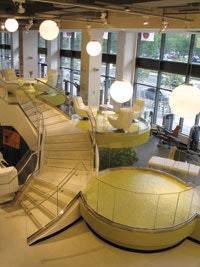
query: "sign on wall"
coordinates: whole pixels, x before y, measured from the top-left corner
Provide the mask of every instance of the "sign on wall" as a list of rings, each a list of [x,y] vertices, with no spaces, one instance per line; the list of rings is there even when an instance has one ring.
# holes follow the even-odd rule
[[[10,130],[4,129],[3,132],[3,144],[14,148],[17,149],[19,149],[20,143],[20,136],[17,132]]]

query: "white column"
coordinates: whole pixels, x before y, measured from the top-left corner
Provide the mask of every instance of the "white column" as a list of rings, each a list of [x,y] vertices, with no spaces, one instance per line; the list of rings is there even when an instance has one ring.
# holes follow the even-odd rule
[[[47,44],[47,64],[48,68],[54,69],[58,70],[59,66],[60,59],[59,50],[59,35],[57,38],[51,41],[48,41]]]
[[[137,45],[137,33],[123,32],[119,32],[118,35],[118,44],[117,53],[116,72],[116,80],[125,79],[127,80],[130,81],[132,85],[134,80],[135,66],[136,51]]]
[[[15,70],[18,69],[18,71],[20,67],[19,64],[19,32],[17,31],[11,34],[12,37],[11,40],[11,60],[12,58],[11,67],[14,68]]]
[[[32,30],[27,33],[28,32],[23,31],[23,72],[23,76],[28,79],[30,77],[29,75],[29,71],[33,71],[33,77],[36,78],[38,77],[38,31],[34,30]]]
[[[120,80],[124,79],[127,80],[133,85],[134,80],[135,66],[135,62],[137,46],[137,33],[130,32],[126,32],[122,31],[124,32],[118,32],[118,43],[117,52],[116,73],[116,80]],[[115,112],[116,111],[118,111],[121,106],[121,104],[114,102],[116,101],[111,100],[112,105],[113,104]]]
[[[101,45],[102,43],[103,33],[103,29],[91,29],[89,32],[87,29],[82,31],[82,39],[81,60],[81,74],[80,93],[84,100],[84,101],[88,101],[87,105],[92,105],[99,106],[100,92],[101,75],[101,71],[102,53],[101,53],[97,56],[89,56],[86,50],[86,46],[89,41],[94,40],[99,41]]]

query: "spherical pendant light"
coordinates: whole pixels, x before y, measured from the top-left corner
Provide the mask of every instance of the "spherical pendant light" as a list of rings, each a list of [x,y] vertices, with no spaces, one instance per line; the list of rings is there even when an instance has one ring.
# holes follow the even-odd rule
[[[110,94],[113,100],[119,103],[123,103],[128,101],[132,98],[133,92],[133,87],[130,82],[125,80],[120,80],[122,81],[116,81],[111,85],[110,90]]]
[[[59,33],[59,27],[58,27],[56,22],[51,20],[46,20],[41,23],[39,28],[39,32],[43,39],[48,40],[52,40],[56,38],[57,38],[57,37]]]
[[[101,44],[97,41],[93,40],[95,41],[92,41],[88,42],[87,47],[86,45],[86,50],[89,55],[92,56],[96,56],[100,54],[102,49]]]
[[[170,96],[169,100],[169,104],[171,109],[174,114],[182,118],[190,118],[196,116],[200,111],[200,90],[194,86],[190,84],[186,84],[178,86],[174,89]]]
[[[5,21],[5,26],[6,30],[10,32],[13,32],[17,31],[17,30],[19,26],[18,21],[16,19],[10,18]]]

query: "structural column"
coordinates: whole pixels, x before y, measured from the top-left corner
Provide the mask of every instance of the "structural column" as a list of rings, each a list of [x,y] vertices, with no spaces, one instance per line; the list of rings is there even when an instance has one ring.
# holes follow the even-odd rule
[[[101,29],[93,29],[89,30],[85,28],[82,32],[82,39],[81,60],[81,71],[80,90],[80,94],[83,98],[85,103],[89,104],[87,105],[92,105],[99,106],[100,93],[101,73],[102,53],[101,53],[97,56],[89,56],[86,50],[86,46],[89,41],[94,40],[99,41],[101,45],[102,44],[103,34],[103,30]]]
[[[36,78],[38,77],[38,31],[34,30],[28,31],[30,32],[23,31],[20,36],[20,44],[21,42],[20,48],[22,45],[22,51],[23,57],[20,52],[20,54],[23,60],[23,75],[25,78],[29,78],[30,76],[29,72],[32,71],[33,73],[33,77]]]
[[[120,80],[124,79],[128,81],[133,85],[134,79],[135,68],[135,64],[137,45],[137,33],[130,32],[126,32],[122,31],[124,32],[118,32],[118,43],[117,52],[116,73],[116,80]],[[111,102],[114,106],[114,109],[117,111],[121,106],[121,104],[114,102],[116,101],[111,100]]]

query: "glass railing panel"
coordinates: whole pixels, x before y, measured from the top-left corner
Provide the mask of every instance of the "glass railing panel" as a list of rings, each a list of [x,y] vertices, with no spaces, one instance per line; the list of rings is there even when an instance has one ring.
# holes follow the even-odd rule
[[[92,179],[91,179],[86,189],[86,190],[83,191],[84,197],[87,203],[93,210],[97,212],[98,206],[98,200],[97,202],[98,194],[98,180],[94,178]]]
[[[177,210],[175,220],[175,224],[177,224],[181,223],[185,221],[197,213],[197,211],[195,207],[195,202],[196,204],[199,200],[199,197],[195,194],[195,190],[193,189],[179,193],[179,199],[177,205]]]
[[[27,215],[27,236],[30,236],[30,233],[33,234],[33,228],[35,232],[43,228],[50,222],[58,216],[63,213],[64,209],[70,204],[80,191],[85,189],[89,181],[89,177],[91,177],[91,173],[87,171],[83,163],[79,163],[77,166],[56,185],[51,184],[42,187],[38,186],[42,193],[43,194],[38,194],[33,191],[35,190],[28,191],[29,197],[25,200],[23,199],[21,203],[25,208]],[[93,187],[90,188],[93,190]]]
[[[98,213],[108,219],[112,221],[126,226],[151,229],[168,228],[185,222],[200,211],[199,205],[200,201],[200,195],[194,188],[190,188],[182,192],[163,194],[150,194],[138,193],[122,189],[123,188],[116,188],[97,179],[93,179],[92,183],[89,187],[83,194],[84,197],[88,205]]]
[[[156,213],[155,228],[162,228],[166,227],[173,226],[176,212],[177,203],[179,194],[178,193],[176,194],[167,194],[159,195],[157,211]]]
[[[111,186],[109,186],[103,183],[99,183],[98,186],[98,194],[97,192],[98,197],[97,212],[101,215],[111,220],[113,220],[113,219],[114,213],[113,215],[114,210],[115,192],[115,188]]]

